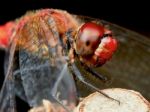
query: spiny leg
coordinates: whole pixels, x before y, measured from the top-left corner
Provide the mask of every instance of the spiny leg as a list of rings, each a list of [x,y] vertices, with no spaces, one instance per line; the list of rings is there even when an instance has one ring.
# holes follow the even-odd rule
[[[66,106],[62,104],[62,102],[58,100],[54,94],[52,94],[53,99],[59,104],[61,105],[59,106],[62,106],[66,111],[67,112],[73,112],[69,110]]]
[[[70,112],[70,111],[66,106],[61,103],[61,102],[56,96],[58,89],[60,83],[65,74],[65,72],[67,68],[67,64],[65,64],[58,78],[55,83],[54,87],[52,89],[51,94],[54,100],[63,107],[66,111],[66,112]]]
[[[105,76],[101,74],[96,72],[97,71],[94,71],[90,68],[87,66],[83,65],[83,68],[88,72],[95,76],[97,78],[103,81],[104,82],[108,82],[109,81],[108,77]]]
[[[114,101],[116,101],[120,106],[120,101],[117,100],[109,96],[96,87],[89,83],[85,81],[83,77],[78,69],[74,63],[72,64],[70,64],[68,65],[73,75],[77,77],[80,81],[89,87],[95,90],[106,97]]]

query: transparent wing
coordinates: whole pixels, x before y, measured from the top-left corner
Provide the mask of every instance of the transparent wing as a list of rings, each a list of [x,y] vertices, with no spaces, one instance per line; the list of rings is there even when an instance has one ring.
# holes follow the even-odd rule
[[[13,63],[14,55],[16,44],[17,43],[13,43],[9,51],[8,50],[8,55],[6,60],[8,60],[4,63],[6,63],[7,69],[5,66],[5,77],[2,88],[1,87],[0,96],[0,112],[15,112],[16,110],[15,99],[14,84],[14,78],[12,72],[13,74],[12,70],[13,72]]]

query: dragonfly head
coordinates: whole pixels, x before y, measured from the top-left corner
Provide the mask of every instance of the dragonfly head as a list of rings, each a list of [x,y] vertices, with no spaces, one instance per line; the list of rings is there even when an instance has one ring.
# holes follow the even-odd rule
[[[89,66],[99,66],[103,65],[106,61],[110,59],[115,51],[116,51],[117,47],[117,41],[112,36],[112,32],[106,29],[101,25],[96,24],[96,23],[89,22],[84,24],[79,28],[79,29],[75,38],[75,42],[74,47],[75,45],[75,49],[76,55],[77,53],[79,57],[81,62],[83,62]]]

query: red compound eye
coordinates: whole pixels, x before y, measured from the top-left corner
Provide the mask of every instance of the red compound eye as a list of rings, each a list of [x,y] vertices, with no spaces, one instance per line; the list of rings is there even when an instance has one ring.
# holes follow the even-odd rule
[[[103,38],[100,45],[99,46],[96,50],[95,53],[96,57],[97,55],[101,61],[100,63],[104,64],[102,63],[104,63],[111,58],[114,52],[116,51],[117,47],[117,43],[116,39],[115,39],[111,37],[105,37],[107,38]]]
[[[90,22],[88,23],[84,23],[86,24],[82,25],[78,32],[78,33],[76,37],[76,50],[77,54],[84,55],[90,55],[94,53],[100,42],[102,37],[103,37],[104,31],[104,30],[103,26],[99,25],[95,23]]]

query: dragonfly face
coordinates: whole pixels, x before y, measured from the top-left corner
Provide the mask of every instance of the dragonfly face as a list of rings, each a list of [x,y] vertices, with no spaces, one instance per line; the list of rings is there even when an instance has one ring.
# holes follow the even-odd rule
[[[117,48],[117,41],[114,39],[113,39],[111,31],[110,31],[106,29],[102,26],[95,23],[92,23],[88,22],[90,23],[85,23],[85,24],[81,26],[76,36],[75,41],[75,45],[74,43],[76,53],[79,55],[80,61],[86,65],[86,66],[93,67],[97,67],[103,65],[106,61],[110,59]]]
[[[31,12],[19,20],[15,33],[14,38],[10,51],[9,64],[8,70],[14,71],[12,76],[11,72],[7,72],[6,80],[4,84],[4,89],[11,77],[11,79],[15,78],[14,82],[16,94],[18,95],[28,102],[30,106],[34,106],[39,105],[42,99],[56,100],[59,104],[61,103],[57,93],[59,93],[61,98],[64,99],[64,98],[75,103],[77,99],[76,92],[76,88],[72,77],[70,73],[77,77],[80,81],[90,87],[104,95],[110,98],[110,97],[101,92],[101,91],[89,83],[85,81],[77,66],[75,64],[76,59],[79,59],[80,63],[84,65],[84,69],[99,78],[103,80],[107,80],[107,79],[94,71],[89,67],[95,67],[100,66],[110,59],[113,53],[116,49],[117,44],[115,39],[113,39],[110,31],[106,29],[102,26],[94,23],[89,22],[82,25],[68,13],[60,10],[48,9],[39,11],[35,13]],[[18,65],[19,69],[15,71],[12,64],[15,51],[18,52]],[[14,92],[10,88],[9,93]],[[0,99],[4,94],[2,91]]]

